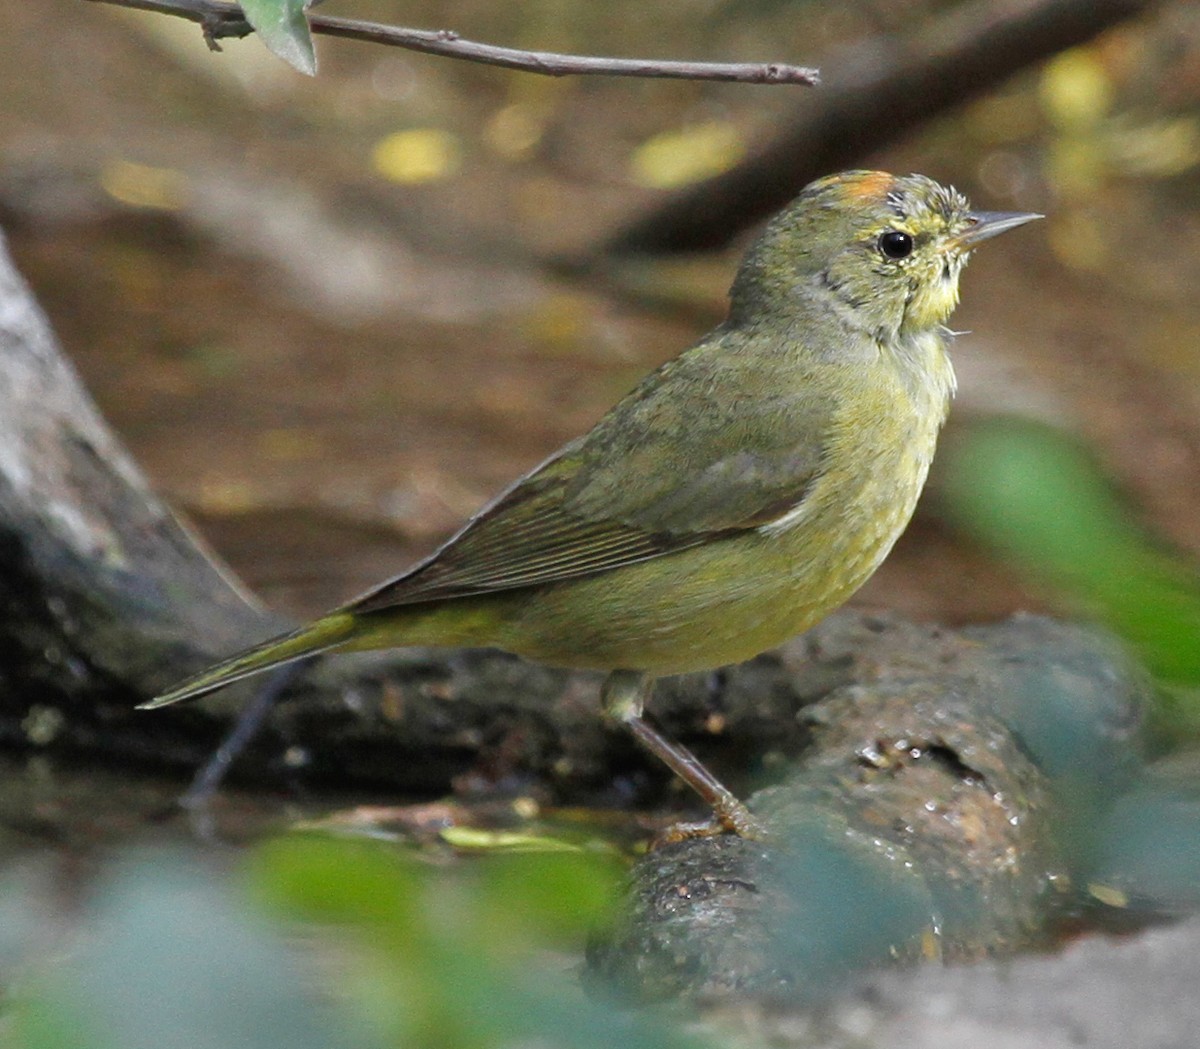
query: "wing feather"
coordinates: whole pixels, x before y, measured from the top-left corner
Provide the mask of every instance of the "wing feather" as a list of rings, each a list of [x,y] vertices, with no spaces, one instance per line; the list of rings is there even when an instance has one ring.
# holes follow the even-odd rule
[[[563,468],[568,457],[571,447],[533,472],[475,516],[459,533],[425,561],[346,606],[352,612],[371,612],[409,604],[523,588],[586,576],[642,561],[706,541],[707,535],[676,536],[653,533],[612,520],[590,520],[563,508],[563,487],[571,472]]]
[[[783,357],[747,353],[746,338],[727,331],[666,364],[622,401],[585,437],[570,444],[503,493],[430,558],[345,606],[349,612],[372,612],[403,605],[538,586],[606,572],[766,525],[800,505],[824,468],[824,447],[816,437],[828,433],[832,406]]]

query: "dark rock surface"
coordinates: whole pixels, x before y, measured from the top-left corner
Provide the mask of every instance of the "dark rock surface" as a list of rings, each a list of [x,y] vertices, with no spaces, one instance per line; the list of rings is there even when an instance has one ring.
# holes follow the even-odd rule
[[[591,951],[593,973],[635,998],[708,997],[736,992],[817,1000],[863,969],[923,958],[957,961],[1009,954],[1049,943],[1064,912],[1080,905],[1071,885],[1089,853],[1079,832],[1133,780],[1140,766],[1139,713],[1145,685],[1112,645],[1081,629],[1036,617],[1021,617],[999,626],[917,639],[910,630],[876,633],[873,644],[845,620],[828,625],[809,639],[831,651],[838,637],[874,669],[802,712],[813,736],[787,778],[749,798],[770,837],[760,842],[701,837],[651,852],[634,870],[621,926]]]

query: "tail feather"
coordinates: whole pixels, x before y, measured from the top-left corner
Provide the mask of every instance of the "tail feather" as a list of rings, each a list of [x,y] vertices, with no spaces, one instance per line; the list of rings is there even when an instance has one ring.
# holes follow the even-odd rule
[[[347,612],[326,617],[296,631],[276,637],[236,654],[204,670],[151,700],[139,705],[138,709],[154,709],[202,696],[247,677],[305,657],[336,648],[350,638],[354,630],[354,617]]]

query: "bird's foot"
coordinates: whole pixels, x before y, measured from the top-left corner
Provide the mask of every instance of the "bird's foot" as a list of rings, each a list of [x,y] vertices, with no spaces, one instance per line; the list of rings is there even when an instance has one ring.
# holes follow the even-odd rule
[[[714,811],[713,815],[707,819],[696,821],[680,821],[669,826],[655,836],[650,845],[651,850],[688,840],[711,837],[732,833],[748,840],[764,842],[770,840],[769,833],[763,824],[751,814],[743,804],[730,795]]]

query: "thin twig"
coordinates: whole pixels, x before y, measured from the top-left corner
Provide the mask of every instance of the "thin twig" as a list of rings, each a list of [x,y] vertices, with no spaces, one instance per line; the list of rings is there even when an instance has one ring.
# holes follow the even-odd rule
[[[903,39],[873,38],[843,49],[820,95],[799,95],[791,113],[780,120],[770,141],[753,155],[716,176],[655,199],[652,209],[603,244],[602,253],[641,254],[706,251],[722,247],[741,231],[784,206],[810,179],[848,165],[857,165],[926,121],[985,93],[1032,64],[1087,41],[1124,20],[1140,16],[1164,4],[1164,0],[974,0],[956,5],[935,19],[919,24]]]
[[[231,730],[196,774],[187,790],[178,799],[178,807],[195,812],[208,807],[235,760],[254,739],[287,688],[314,662],[316,657],[307,657],[299,661],[276,668],[259,687],[252,699],[238,714]]]
[[[454,58],[551,76],[596,75],[724,81],[763,84],[792,84],[815,85],[820,80],[816,69],[780,63],[716,63],[584,56],[511,49],[463,39],[450,30],[421,30],[309,13],[309,22],[312,32],[378,43]],[[201,25],[211,46],[221,36],[246,36],[247,24],[240,6],[220,0],[91,0],[97,2],[183,17]]]

